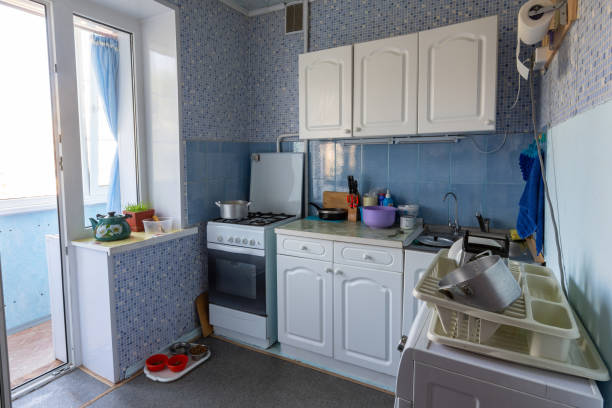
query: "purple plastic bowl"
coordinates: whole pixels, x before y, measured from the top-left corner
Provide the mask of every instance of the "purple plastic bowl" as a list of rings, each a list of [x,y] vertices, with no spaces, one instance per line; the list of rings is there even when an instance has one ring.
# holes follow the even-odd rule
[[[367,226],[375,228],[386,228],[391,226],[395,223],[396,215],[396,208],[388,206],[369,206],[363,207],[362,216],[362,220]]]

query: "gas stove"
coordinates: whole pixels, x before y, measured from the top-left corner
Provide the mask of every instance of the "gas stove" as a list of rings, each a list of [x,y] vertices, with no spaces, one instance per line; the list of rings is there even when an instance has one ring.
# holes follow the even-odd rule
[[[217,334],[252,345],[266,348],[275,343],[277,338],[276,275],[276,239],[274,228],[301,217],[304,156],[300,153],[263,153],[251,155],[250,213],[243,219],[215,219],[207,223],[207,250],[209,290],[209,316]]]
[[[289,215],[282,213],[274,213],[250,212],[246,218],[240,219],[228,219],[218,218],[211,221],[214,222],[228,224],[238,225],[257,226],[266,226],[272,224],[295,217],[295,215]]]

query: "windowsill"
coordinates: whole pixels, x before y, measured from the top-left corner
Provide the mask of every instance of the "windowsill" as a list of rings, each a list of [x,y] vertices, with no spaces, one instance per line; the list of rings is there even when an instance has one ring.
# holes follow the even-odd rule
[[[142,232],[132,232],[129,238],[122,240],[107,242],[96,241],[94,237],[77,240],[71,242],[72,246],[84,248],[97,251],[106,252],[109,256],[115,254],[165,242],[184,237],[193,235],[198,233],[198,228],[194,227],[195,228],[180,229],[164,234],[149,234]]]

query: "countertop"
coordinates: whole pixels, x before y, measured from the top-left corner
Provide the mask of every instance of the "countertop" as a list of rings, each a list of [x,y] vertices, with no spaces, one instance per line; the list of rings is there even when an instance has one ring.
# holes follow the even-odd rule
[[[110,255],[116,253],[139,248],[195,234],[198,232],[198,228],[190,228],[186,229],[179,229],[169,233],[159,234],[148,234],[144,232],[132,232],[129,238],[121,240],[106,242],[96,241],[93,237],[70,241],[73,246],[95,250],[106,252]]]
[[[296,236],[318,239],[324,239],[368,245],[374,245],[395,248],[403,248],[411,244],[414,239],[420,235],[423,230],[420,226],[412,230],[402,230],[396,225],[389,228],[379,229],[371,228],[360,222],[353,223],[348,221],[336,222],[307,219],[301,219],[275,228],[277,234]]]

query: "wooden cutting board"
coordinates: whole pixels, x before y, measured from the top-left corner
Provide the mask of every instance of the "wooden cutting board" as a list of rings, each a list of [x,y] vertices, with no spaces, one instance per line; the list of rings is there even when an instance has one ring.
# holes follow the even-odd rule
[[[347,196],[348,194],[347,192],[325,191],[323,193],[323,208],[348,208]]]

